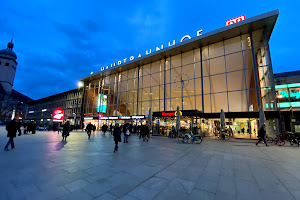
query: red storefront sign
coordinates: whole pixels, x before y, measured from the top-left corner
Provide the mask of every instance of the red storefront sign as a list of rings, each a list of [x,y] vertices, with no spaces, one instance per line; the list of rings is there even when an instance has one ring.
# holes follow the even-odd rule
[[[175,112],[162,112],[162,117],[174,117],[175,116]]]
[[[246,19],[245,15],[241,15],[241,16],[228,20],[225,22],[225,26],[227,26],[238,22]]]
[[[60,109],[55,109],[54,111],[53,118],[53,122],[63,122],[64,112],[64,110]]]

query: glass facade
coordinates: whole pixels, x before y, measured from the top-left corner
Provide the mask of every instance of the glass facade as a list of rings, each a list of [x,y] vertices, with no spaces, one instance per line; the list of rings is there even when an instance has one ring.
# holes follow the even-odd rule
[[[175,111],[179,105],[180,110],[197,110],[206,113],[219,113],[222,109],[226,112],[245,112],[258,111],[260,105],[265,110],[275,110],[274,101],[272,94],[270,78],[272,78],[271,62],[270,62],[268,45],[265,39],[264,30],[260,30],[245,34],[205,46],[144,65],[104,77],[92,82],[86,83],[85,101],[85,109],[84,113],[91,113],[95,116],[99,114],[106,116],[133,115],[148,115],[150,107],[153,112],[164,111]],[[97,113],[97,104],[99,94],[107,95],[107,109],[105,113],[101,113]]]

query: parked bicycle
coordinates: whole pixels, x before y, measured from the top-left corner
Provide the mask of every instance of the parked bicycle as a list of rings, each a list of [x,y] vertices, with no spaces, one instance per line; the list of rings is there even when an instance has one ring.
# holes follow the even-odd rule
[[[289,134],[289,140],[291,145],[294,145],[299,147],[300,145],[300,133],[294,132],[296,133],[291,132],[287,133]]]
[[[266,136],[266,141],[270,143],[273,143],[274,142],[274,138],[267,135]]]
[[[275,139],[274,142],[276,144],[279,146],[283,146],[285,144],[285,140],[287,135],[285,134],[280,133]]]
[[[192,143],[199,144],[202,142],[202,136],[198,135],[194,135],[192,131],[187,131],[189,132],[186,132],[182,140],[183,143],[188,143],[190,140]]]

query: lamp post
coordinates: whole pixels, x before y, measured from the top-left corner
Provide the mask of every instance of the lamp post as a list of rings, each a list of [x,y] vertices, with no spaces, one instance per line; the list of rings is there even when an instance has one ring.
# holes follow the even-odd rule
[[[78,103],[79,95],[80,87],[81,89],[84,85],[84,83],[80,81],[79,81],[77,85],[78,85],[78,92],[76,104],[76,109],[74,114],[73,112],[74,116],[75,119],[74,120],[75,125],[75,129],[77,130],[76,126],[77,128],[77,121],[76,123],[77,119],[77,115]]]
[[[296,106],[292,104],[289,109],[289,112],[290,110],[292,115],[291,116],[290,124],[291,128],[291,132],[294,132],[295,131],[294,126],[294,122],[293,124],[294,121],[293,108],[294,107]]]

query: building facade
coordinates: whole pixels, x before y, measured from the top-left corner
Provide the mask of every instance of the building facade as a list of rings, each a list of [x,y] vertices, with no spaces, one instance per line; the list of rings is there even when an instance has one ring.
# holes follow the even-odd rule
[[[53,114],[55,109],[60,109],[64,110],[64,114],[63,121],[69,120],[71,125],[76,125],[81,126],[82,120],[81,122],[82,114],[82,103],[83,89],[74,89],[72,90],[47,97],[29,103],[28,108],[28,113],[26,119],[29,120],[34,120],[39,125],[48,125],[53,126]]]
[[[110,123],[110,121],[102,121],[101,116],[120,116],[151,115],[153,126],[158,126],[159,134],[165,134],[175,122],[174,114],[165,114],[174,112],[178,109],[187,115],[182,114],[181,126],[187,129],[196,127],[211,134],[219,123],[221,108],[225,113],[227,125],[232,127],[237,137],[252,137],[257,134],[258,126],[258,111],[261,106],[266,113],[268,120],[268,133],[274,134],[276,130],[277,119],[268,117],[270,112],[277,110],[274,80],[269,49],[269,40],[278,15],[278,11],[272,11],[198,36],[181,42],[177,44],[173,44],[166,48],[157,48],[156,52],[147,51],[147,55],[134,59],[102,68],[98,72],[81,79],[85,85],[84,106],[84,113],[88,113],[96,119],[100,116],[101,123]],[[105,98],[106,109],[101,111],[99,107],[103,106],[103,98]]]

